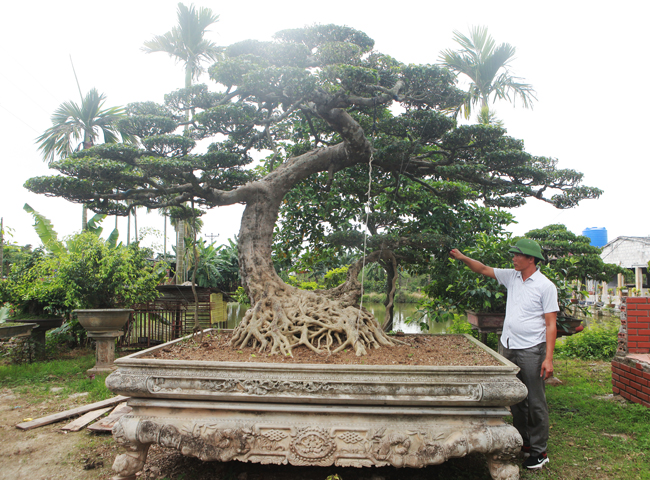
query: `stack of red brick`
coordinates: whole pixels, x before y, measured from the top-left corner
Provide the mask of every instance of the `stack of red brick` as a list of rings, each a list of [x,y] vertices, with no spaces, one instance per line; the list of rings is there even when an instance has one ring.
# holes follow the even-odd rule
[[[612,362],[612,368],[613,392],[620,395],[629,400],[650,408],[650,297],[629,297],[623,310],[624,314],[621,319],[622,325],[618,351]]]

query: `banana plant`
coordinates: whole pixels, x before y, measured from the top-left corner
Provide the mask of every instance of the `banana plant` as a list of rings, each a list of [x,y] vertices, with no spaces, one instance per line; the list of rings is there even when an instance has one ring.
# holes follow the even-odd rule
[[[49,219],[35,210],[26,203],[23,208],[24,210],[32,215],[35,221],[34,228],[44,246],[47,251],[56,255],[66,252],[66,246],[58,239],[58,235]],[[106,214],[95,214],[87,223],[87,230],[93,233],[99,238],[103,231],[103,227],[100,226],[101,222],[106,218]],[[119,231],[115,228],[108,237],[106,241],[110,248],[116,248],[119,235]]]

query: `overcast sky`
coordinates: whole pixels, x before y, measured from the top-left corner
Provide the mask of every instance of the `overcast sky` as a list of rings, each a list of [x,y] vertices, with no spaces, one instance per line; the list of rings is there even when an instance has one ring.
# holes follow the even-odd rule
[[[605,190],[601,199],[586,201],[573,210],[557,210],[536,200],[514,211],[518,223],[510,228],[517,235],[553,223],[563,223],[576,234],[588,227],[607,227],[610,241],[618,236],[650,236],[648,192],[649,180],[647,133],[650,97],[647,93],[647,4],[638,0],[613,2],[561,1],[532,2],[510,1],[414,2],[339,1],[318,2],[253,0],[246,2],[194,2],[198,6],[208,6],[221,17],[206,36],[222,46],[248,38],[267,40],[278,30],[314,24],[338,23],[362,30],[376,41],[375,48],[405,63],[436,63],[440,50],[457,47],[452,39],[454,29],[467,32],[471,25],[485,25],[498,43],[507,42],[517,47],[517,57],[512,66],[513,72],[535,87],[538,99],[532,111],[498,102],[494,107],[511,135],[524,140],[528,153],[558,158],[560,168],[571,168],[585,173],[584,184]],[[57,2],[7,2],[3,7],[0,32],[0,133],[2,141],[2,180],[0,188],[0,212],[16,243],[39,245],[30,217],[22,208],[25,202],[51,219],[60,237],[80,230],[81,207],[59,199],[32,194],[21,186],[31,176],[51,174],[39,155],[33,140],[51,125],[50,116],[61,103],[68,100],[80,101],[70,62],[72,56],[83,93],[94,87],[107,95],[107,107],[138,101],[162,102],[164,94],[184,85],[183,68],[164,54],[145,54],[140,49],[144,41],[170,30],[176,23],[176,0],[115,0],[111,2],[61,0]],[[204,217],[203,235],[218,235],[217,244],[237,234],[242,210],[241,206],[215,208]],[[149,226],[162,232],[163,220],[156,212],[148,215],[139,214],[139,227]],[[118,220],[122,241],[126,240],[126,219]],[[105,228],[113,228],[113,219],[106,220]],[[148,240],[162,245],[162,238]]]

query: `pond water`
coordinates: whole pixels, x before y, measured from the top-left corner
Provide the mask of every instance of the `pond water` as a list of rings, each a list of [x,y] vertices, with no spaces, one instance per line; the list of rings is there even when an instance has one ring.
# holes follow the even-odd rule
[[[419,323],[422,321],[429,323],[429,333],[447,333],[452,322],[437,323],[428,321],[425,314],[422,318],[422,313],[417,311],[417,305],[410,303],[399,303],[395,305],[394,320],[394,330],[406,333],[417,333],[421,332]],[[228,319],[227,328],[234,328],[242,319],[249,305],[243,305],[236,303],[228,303]],[[614,321],[619,321],[618,315],[614,316],[606,315],[595,315],[588,317],[583,320],[583,325],[587,328],[595,324],[605,324]],[[374,314],[382,324],[385,312],[385,306],[381,303],[364,303],[364,307]],[[409,318],[420,319],[411,323],[406,323]]]
[[[408,333],[419,333],[421,330],[419,325],[420,321],[429,322],[429,333],[446,333],[450,325],[450,322],[440,323],[427,321],[426,315],[422,318],[422,313],[417,312],[417,304],[408,303],[403,305],[399,303],[395,305],[394,314],[394,326],[393,330]],[[228,319],[227,328],[233,328],[238,325],[247,310],[248,306],[237,303],[228,303]],[[385,306],[381,303],[364,303],[363,306],[371,312],[382,324],[385,313]],[[406,320],[411,318],[420,319],[409,324]]]

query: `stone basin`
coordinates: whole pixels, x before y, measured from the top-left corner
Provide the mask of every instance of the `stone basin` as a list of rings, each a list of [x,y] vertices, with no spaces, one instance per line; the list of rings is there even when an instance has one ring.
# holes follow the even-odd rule
[[[115,360],[118,370],[107,378],[106,385],[115,393],[127,396],[142,398],[244,402],[376,405],[417,406],[509,406],[525,398],[527,392],[524,386],[516,377],[519,368],[468,335],[468,340],[495,357],[502,364],[498,366],[402,366],[295,364],[240,362],[217,362],[157,359],[144,357],[181,339]]]
[[[467,334],[467,339],[497,359],[499,366],[397,366],[297,364],[171,360],[143,357],[170,344],[165,344],[115,360],[116,370],[105,381],[113,393],[129,396],[132,413],[122,418],[113,431],[116,441],[127,447],[128,453],[118,456],[113,467],[119,474],[115,479],[136,479],[135,475],[144,465],[148,448],[153,443],[177,449],[183,454],[209,461],[239,460],[248,462],[321,466],[369,466],[424,467],[475,451],[486,454],[493,479],[516,480],[520,469],[511,463],[521,448],[522,441],[517,431],[502,419],[510,414],[506,407],[522,400],[527,394],[526,388],[516,377],[519,368]]]
[[[22,337],[30,335],[33,328],[37,326],[35,323],[13,323],[9,322],[4,324],[0,324],[0,338]]]

